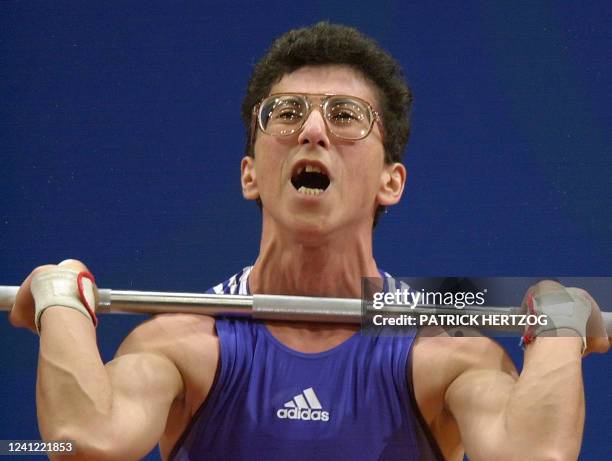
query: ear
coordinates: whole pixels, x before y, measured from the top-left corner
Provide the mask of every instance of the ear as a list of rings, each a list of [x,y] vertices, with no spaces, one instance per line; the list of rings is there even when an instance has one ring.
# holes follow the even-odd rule
[[[378,204],[382,206],[389,206],[397,204],[401,198],[403,192],[407,174],[406,169],[403,164],[397,162],[387,165],[385,165],[381,174],[381,180],[379,192],[377,193]]]
[[[255,159],[250,156],[244,156],[241,162],[241,182],[243,197],[248,200],[255,200],[259,198],[259,195],[256,178],[255,163]]]

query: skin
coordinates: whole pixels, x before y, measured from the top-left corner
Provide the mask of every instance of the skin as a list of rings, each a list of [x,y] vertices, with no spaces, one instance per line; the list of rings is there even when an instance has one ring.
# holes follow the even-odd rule
[[[47,309],[41,319],[37,396],[39,425],[43,439],[76,439],[78,451],[74,459],[140,459],[158,443],[164,460],[211,389],[219,357],[219,345],[212,317],[183,315],[160,315],[136,328],[121,345],[114,360],[105,365],[101,361],[91,320],[77,311],[59,306]],[[376,125],[366,139],[351,142],[339,140],[328,133],[320,112],[313,110],[300,133],[283,139],[258,133],[255,145],[256,158],[245,157],[240,165],[243,196],[250,200],[260,199],[263,205],[260,252],[249,280],[251,292],[359,298],[361,276],[379,276],[372,250],[372,222],[376,206],[391,206],[400,200],[407,175],[402,164],[384,164],[381,133]],[[581,372],[581,339],[570,335],[563,338],[538,337],[526,350],[523,370],[520,376],[499,344],[482,337],[448,338],[444,332],[431,330],[417,339],[412,351],[412,373],[418,407],[447,459],[461,459],[465,450],[472,460],[536,459],[577,459],[584,420],[584,401]],[[355,95],[378,106],[376,88],[348,66],[304,67],[283,77],[270,92],[338,93]],[[354,325],[268,323],[270,332],[286,346],[302,352],[320,352],[339,345],[355,332]],[[298,194],[288,180],[299,161],[324,167],[332,179],[328,190],[317,198]],[[10,318],[13,325],[33,329],[34,303],[29,287],[32,275],[54,266],[41,266],[28,276],[20,288]],[[597,305],[586,292],[574,290],[592,304],[587,351],[607,352],[609,345]],[[555,282],[542,282],[529,290],[530,295],[560,288]],[[79,261],[67,260],[59,265],[81,271],[87,268]]]

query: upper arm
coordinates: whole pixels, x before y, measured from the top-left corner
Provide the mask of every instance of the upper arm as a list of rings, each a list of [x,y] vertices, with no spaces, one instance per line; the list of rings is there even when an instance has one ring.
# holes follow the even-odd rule
[[[475,338],[452,338],[456,348],[452,355],[459,366],[458,373],[450,382],[444,394],[444,406],[456,421],[465,451],[472,460],[493,459],[506,438],[506,408],[518,376],[514,365],[502,347],[488,338],[477,337]]]
[[[137,352],[123,355],[108,363],[107,368],[113,391],[111,422],[113,435],[120,435],[122,439],[126,441],[126,447],[139,448],[138,459],[143,456],[158,443],[165,429],[168,414],[171,406],[176,398],[180,398],[184,387],[182,378],[176,366],[166,357],[160,354],[145,352]]]
[[[450,337],[442,331],[436,333],[429,331],[425,335],[418,337],[413,349],[412,367],[414,390],[420,411],[431,430],[441,450],[448,459],[462,459],[464,449],[472,459],[493,459],[488,449],[494,447],[498,429],[503,422],[502,417],[505,404],[518,375],[512,362],[503,349],[496,343],[487,337]],[[480,456],[482,447],[489,456]]]
[[[175,399],[180,398],[184,391],[184,382],[177,365],[161,344],[170,340],[162,325],[154,319],[140,325],[124,340],[114,359],[105,365],[110,385],[108,391],[112,393],[110,409],[99,409],[100,413],[105,413],[104,418],[105,424],[98,428],[101,447],[88,447],[93,453],[105,452],[104,457],[111,459],[141,459],[157,444],[164,431],[169,410]],[[95,440],[83,434],[82,440]]]
[[[128,335],[119,348],[114,359],[105,365],[109,384],[105,387],[110,397],[102,400],[112,402],[109,406],[96,408],[93,414],[96,422],[86,426],[65,428],[73,439],[81,441],[81,449],[93,459],[119,459],[123,460],[140,459],[159,443],[166,431],[170,410],[180,409],[181,414],[189,414],[191,410],[189,405],[198,400],[202,400],[212,385],[217,364],[218,346],[214,329],[214,319],[204,316],[180,315],[160,315],[138,326]],[[91,434],[91,427],[95,427],[96,434]],[[96,401],[92,396],[91,400],[96,407]]]

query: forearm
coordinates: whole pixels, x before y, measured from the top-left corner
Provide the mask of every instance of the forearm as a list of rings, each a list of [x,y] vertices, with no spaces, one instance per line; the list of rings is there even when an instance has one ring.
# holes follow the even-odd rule
[[[97,346],[94,326],[95,316],[91,307],[95,305],[95,287],[90,273],[82,263],[67,259],[57,266],[50,265],[37,267],[25,280],[19,290],[10,317],[12,325],[28,328],[40,334],[40,343],[37,386],[37,409],[40,433],[45,440],[72,440],[77,448],[73,461],[116,460],[124,461],[143,458],[158,442],[163,433],[171,406],[183,392],[182,375],[167,353],[171,348],[164,348],[168,341],[158,339],[166,333],[160,328],[144,327],[131,333],[122,344],[122,351],[108,364],[103,364]]]
[[[512,450],[521,450],[523,458],[533,456],[536,460],[538,454],[555,459],[577,459],[580,448],[584,421],[584,393],[581,368],[581,356],[582,340],[577,337],[539,337],[526,349],[523,370],[508,398],[505,415],[505,427]]]
[[[590,337],[585,326],[592,320],[601,320],[598,307],[588,295],[576,289],[565,289],[556,282],[544,281],[529,289],[522,303],[533,313],[543,313],[550,319],[545,327],[525,332],[526,347],[523,369],[520,375],[507,369],[508,358],[498,356],[496,347],[479,347],[477,342],[466,341],[462,371],[453,379],[446,392],[447,405],[458,424],[467,454],[472,460],[577,460],[580,450],[585,415],[584,394],[581,365],[586,337]],[[590,315],[594,310],[600,316],[594,318]]]
[[[97,347],[95,332],[91,321],[75,310],[58,307],[48,309],[42,316],[37,386],[37,403],[39,427],[43,438],[54,438],[68,435],[73,436],[77,432],[93,436],[108,425],[104,424],[105,418],[109,418],[112,405],[112,391],[110,381]]]

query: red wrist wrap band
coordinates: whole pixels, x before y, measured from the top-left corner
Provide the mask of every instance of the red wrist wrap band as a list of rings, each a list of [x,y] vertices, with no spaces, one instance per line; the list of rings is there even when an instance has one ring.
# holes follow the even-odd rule
[[[77,284],[79,292],[80,299],[84,306],[87,310],[91,317],[95,328],[97,326],[98,322],[97,318],[95,314],[95,306],[90,306],[88,302],[84,293],[83,278],[87,278],[95,285],[95,279],[93,275],[89,272],[85,271],[81,271],[77,276]]]
[[[523,349],[532,342],[535,338],[535,326],[529,326],[525,331],[525,332],[521,338],[519,344]],[[533,299],[533,294],[529,293],[527,300],[527,305],[528,313],[534,315],[538,315],[533,305],[534,300]]]

